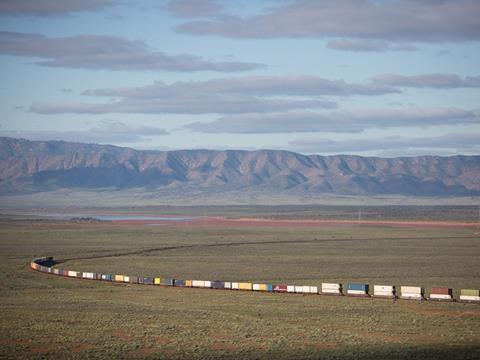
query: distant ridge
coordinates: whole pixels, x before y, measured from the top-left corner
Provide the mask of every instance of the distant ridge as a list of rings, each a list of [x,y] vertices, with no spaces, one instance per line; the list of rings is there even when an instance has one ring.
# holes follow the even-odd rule
[[[369,196],[374,195],[433,196],[439,197],[460,196],[475,196],[480,194],[480,156],[455,156],[449,157],[427,156],[392,158],[365,157],[346,155],[325,156],[300,154],[287,151],[269,150],[247,151],[228,150],[224,151],[203,150],[155,151],[138,151],[133,149],[106,145],[87,144],[57,141],[34,141],[2,137],[0,141],[0,195],[28,194],[61,189],[111,189],[116,191],[137,188],[154,191],[181,190],[217,194],[223,191],[261,192],[274,194],[283,193],[293,193],[303,196],[324,194]]]

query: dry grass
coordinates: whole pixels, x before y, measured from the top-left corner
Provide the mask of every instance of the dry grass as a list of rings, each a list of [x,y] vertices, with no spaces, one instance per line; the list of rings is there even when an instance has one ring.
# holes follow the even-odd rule
[[[41,221],[5,221],[0,223],[0,253],[2,258],[0,273],[0,358],[187,358],[278,358],[282,359],[315,358],[350,359],[369,358],[477,359],[480,355],[480,309],[479,305],[381,300],[339,297],[274,294],[213,290],[168,288],[155,286],[125,285],[63,278],[35,273],[27,269],[27,263],[35,256],[52,255],[58,258],[77,257],[60,266],[102,272],[121,272],[133,274],[156,274],[181,278],[230,279],[318,284],[322,281],[363,281],[371,283],[422,285],[426,286],[479,287],[480,271],[479,267],[480,241],[475,229],[419,229],[375,227],[347,227],[287,229],[262,228],[248,229],[212,229],[201,227],[152,227],[98,223],[87,224]],[[114,257],[108,256],[138,249],[146,250],[137,255]],[[148,249],[180,245],[193,247],[164,251]],[[80,259],[99,254],[107,256],[99,259]]]

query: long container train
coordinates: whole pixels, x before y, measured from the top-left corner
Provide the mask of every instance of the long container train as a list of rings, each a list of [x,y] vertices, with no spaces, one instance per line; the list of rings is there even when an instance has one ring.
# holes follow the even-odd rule
[[[43,257],[32,260],[30,267],[37,271],[67,277],[123,283],[183,287],[218,289],[284,293],[309,294],[370,297],[378,298],[440,301],[452,301],[474,303],[480,304],[480,289],[460,289],[455,298],[453,288],[431,288],[427,297],[424,287],[412,286],[401,286],[399,291],[393,285],[374,285],[372,289],[368,284],[356,283],[348,283],[345,288],[339,283],[322,283],[320,287],[314,286],[303,286],[283,284],[275,284],[244,282],[189,280],[156,277],[145,277],[116,274],[104,274],[54,268],[55,263],[53,257]]]

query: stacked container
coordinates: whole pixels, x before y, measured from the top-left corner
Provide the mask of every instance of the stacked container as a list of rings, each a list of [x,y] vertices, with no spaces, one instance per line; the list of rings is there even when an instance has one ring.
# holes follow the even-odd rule
[[[453,301],[453,290],[450,288],[432,288],[430,292],[430,300],[447,301]]]
[[[161,283],[161,278],[157,277],[155,277],[154,280],[154,284],[156,285],[160,285]]]
[[[476,302],[480,303],[480,290],[476,289],[461,289],[460,292],[460,301],[465,302]]]
[[[177,279],[175,279],[174,282],[174,286],[178,287],[182,287],[186,286],[186,284],[185,280]]]
[[[396,297],[395,292],[395,286],[387,285],[374,285],[374,297],[390,298],[394,298]]]
[[[338,283],[322,283],[321,293],[323,294],[334,295],[342,295],[342,284]]]
[[[290,293],[295,293],[295,286],[291,285],[287,285],[287,292]]]
[[[174,284],[174,279],[168,278],[161,278],[161,280],[160,284],[166,286],[173,286]]]
[[[91,280],[95,279],[95,274],[90,272],[83,272],[82,275],[82,277],[88,279],[93,279]]]
[[[241,282],[239,283],[238,284],[238,289],[241,290],[252,290],[252,283],[245,282]]]
[[[420,287],[406,286],[401,286],[401,294],[400,298],[403,299],[407,299],[420,300],[424,299],[424,288]]]
[[[294,286],[294,292],[297,293],[301,293],[299,294],[303,293],[303,286]]]
[[[287,292],[287,285],[281,284],[277,285],[274,286],[274,291],[277,292]]]
[[[368,292],[369,290],[369,285],[367,284],[353,283],[348,283],[347,288],[347,294],[353,296],[369,296]]]
[[[231,289],[234,290],[239,290],[239,283],[237,282],[232,282],[231,285]]]
[[[253,284],[252,286],[252,290],[257,291],[266,291],[270,292],[273,291],[273,286],[270,284]]]
[[[73,271],[69,270],[67,274],[67,276],[72,277],[81,277],[79,272],[75,271]]]

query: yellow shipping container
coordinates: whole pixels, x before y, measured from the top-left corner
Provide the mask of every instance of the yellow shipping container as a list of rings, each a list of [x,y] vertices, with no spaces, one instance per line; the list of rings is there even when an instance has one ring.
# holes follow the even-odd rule
[[[252,290],[252,283],[247,283],[243,282],[238,284],[238,288],[241,290]]]
[[[192,280],[185,280],[185,286],[188,287],[192,287]]]
[[[115,275],[115,281],[118,282],[123,282],[124,280],[124,275]]]
[[[262,291],[267,291],[267,285],[265,284],[259,284],[259,290]]]
[[[156,277],[155,279],[154,277],[154,284],[156,285],[160,285],[161,283],[161,278]]]

